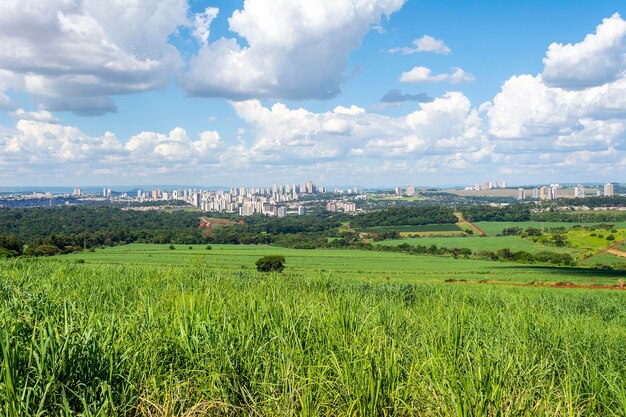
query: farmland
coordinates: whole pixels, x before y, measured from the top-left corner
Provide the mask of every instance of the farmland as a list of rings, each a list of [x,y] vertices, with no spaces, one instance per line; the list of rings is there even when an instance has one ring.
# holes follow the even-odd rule
[[[517,236],[488,236],[484,237],[433,237],[411,238],[392,240],[377,242],[377,244],[388,245],[397,245],[405,243],[412,245],[424,245],[426,246],[435,245],[439,247],[454,248],[467,248],[473,251],[478,251],[485,250],[496,251],[504,248],[508,248],[513,251],[525,251],[533,254],[543,251],[549,251],[561,253],[568,253],[573,256],[583,252],[583,250],[574,248],[548,246],[539,244]]]
[[[258,258],[268,255],[281,255],[286,257],[287,272],[299,274],[328,274],[346,279],[380,282],[386,281],[408,283],[441,283],[450,279],[476,282],[485,280],[502,282],[529,283],[535,281],[551,282],[570,281],[577,284],[614,284],[621,276],[619,272],[574,268],[553,268],[534,265],[466,259],[453,259],[446,257],[408,255],[401,253],[388,253],[372,251],[320,249],[311,250],[293,249],[259,245],[211,245],[210,251],[203,245],[176,245],[174,250],[168,249],[168,245],[132,244],[87,252],[58,256],[52,259],[75,262],[80,261],[88,265],[101,265],[178,266],[182,267],[201,263],[206,268],[223,272],[245,272],[254,268],[254,263]]]
[[[4,356],[0,381],[0,410],[3,415],[120,415],[137,416],[246,415],[410,415],[435,416],[494,415],[509,409],[512,415],[622,415],[625,410],[626,292],[435,283],[448,273],[458,277],[492,271],[512,278],[519,269],[527,280],[551,271],[575,281],[579,270],[566,268],[524,268],[519,266],[460,260],[438,264],[439,258],[351,251],[312,251],[297,251],[263,247],[187,249],[135,245],[42,260],[17,260],[0,262],[0,293],[4,301],[0,306],[0,350]],[[265,275],[240,267],[273,250],[286,255],[288,266],[286,273]],[[381,272],[384,268],[407,272],[403,279],[374,283],[350,278],[359,274],[356,268]],[[75,262],[81,255],[86,263]]]
[[[512,222],[492,222],[483,221],[474,223],[488,235],[497,235],[507,228],[517,227],[525,229],[533,227],[532,228],[547,230],[555,228],[564,228],[569,229],[576,225],[588,226],[592,226],[599,223],[582,223],[560,222],[542,222],[534,221]],[[626,229],[626,222],[610,222],[617,228],[622,228]]]

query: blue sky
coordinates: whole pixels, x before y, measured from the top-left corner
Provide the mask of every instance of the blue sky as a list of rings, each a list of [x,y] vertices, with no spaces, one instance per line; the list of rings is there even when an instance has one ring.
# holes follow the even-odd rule
[[[626,10],[623,2],[609,1],[479,1],[343,0],[313,2],[286,0],[271,2],[259,0],[231,1],[166,0],[47,2],[10,0],[0,5],[0,132],[0,185],[109,185],[132,184],[258,185],[311,179],[319,183],[374,186],[402,184],[439,185],[505,180],[512,184],[565,182],[622,181],[626,166]]]

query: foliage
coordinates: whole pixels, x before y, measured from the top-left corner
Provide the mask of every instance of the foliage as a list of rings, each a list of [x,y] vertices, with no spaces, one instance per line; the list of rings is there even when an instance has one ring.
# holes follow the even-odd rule
[[[285,257],[277,255],[268,255],[270,256],[265,256],[257,260],[255,264],[258,272],[282,272],[285,267]]]
[[[459,221],[450,208],[442,206],[418,206],[414,207],[393,207],[383,210],[369,212],[358,215],[351,223],[354,227],[398,226],[403,225],[453,224]]]
[[[529,206],[525,204],[512,204],[510,205],[501,206],[479,205],[467,205],[460,207],[460,211],[465,219],[472,222],[485,221],[512,222],[518,222],[530,220],[531,216]]]

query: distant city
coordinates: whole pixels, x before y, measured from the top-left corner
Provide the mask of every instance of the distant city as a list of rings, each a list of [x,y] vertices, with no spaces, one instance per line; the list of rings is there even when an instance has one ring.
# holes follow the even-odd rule
[[[521,187],[508,187],[507,181],[502,181],[477,183],[471,186],[448,189],[418,188],[413,185],[399,186],[392,189],[368,190],[358,187],[328,189],[317,185],[312,180],[301,184],[297,183],[274,185],[270,187],[235,187],[225,190],[167,187],[143,189],[136,188],[131,191],[119,192],[107,187],[95,193],[92,186],[87,194],[80,188],[74,188],[72,192],[40,192],[7,194],[0,198],[0,207],[57,205],[83,203],[95,204],[105,202],[128,203],[123,209],[146,210],[164,209],[173,205],[187,205],[192,206],[204,212],[229,213],[247,216],[258,214],[280,217],[307,214],[307,204],[314,202],[330,212],[339,212],[352,213],[359,211],[358,202],[370,199],[379,200],[412,201],[418,198],[421,192],[444,192],[467,197],[498,197],[521,200],[546,201],[564,198],[612,197],[619,195],[615,190],[620,187],[618,183],[590,186],[562,186],[558,184]]]

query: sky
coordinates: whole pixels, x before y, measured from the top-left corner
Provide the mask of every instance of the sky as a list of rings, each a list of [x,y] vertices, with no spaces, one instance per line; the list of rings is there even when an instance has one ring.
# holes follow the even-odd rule
[[[438,186],[505,180],[511,185],[582,182],[626,182],[626,4],[622,1],[573,1],[299,0],[3,0],[0,4],[0,186],[105,186],[167,184],[207,186],[259,186],[312,180],[321,185],[395,186],[408,184]]]

